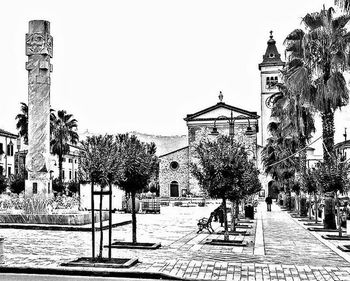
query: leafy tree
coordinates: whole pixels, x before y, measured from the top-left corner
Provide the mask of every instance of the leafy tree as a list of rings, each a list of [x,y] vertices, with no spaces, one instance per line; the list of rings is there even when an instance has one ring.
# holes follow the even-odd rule
[[[317,180],[319,176],[316,169],[314,168],[309,168],[304,175],[304,179],[305,187],[304,191],[308,193],[311,197],[312,193],[314,195],[315,213],[315,221],[317,224],[317,212],[318,208],[317,203],[318,180]],[[311,201],[310,204],[309,216],[311,219]]]
[[[231,231],[236,231],[236,226],[235,219],[238,219],[238,208],[240,201],[246,199],[250,196],[260,191],[262,187],[259,178],[260,171],[256,168],[254,163],[250,161],[245,161],[248,159],[244,159],[245,170],[244,170],[242,175],[242,179],[239,185],[234,186],[230,192],[227,198],[233,203],[231,208],[232,214]],[[234,208],[236,211],[234,215],[234,211],[233,213]],[[236,208],[233,207],[236,206]]]
[[[103,135],[88,137],[86,140],[81,142],[83,150],[80,153],[80,171],[84,178],[91,181],[91,187],[94,191],[94,184],[98,184],[101,188],[101,190],[107,186],[111,189],[112,184],[118,181],[121,176],[122,178],[122,169],[123,165],[122,158],[120,154],[121,148],[116,140],[110,135],[106,135],[104,136]],[[100,214],[100,245],[98,258],[102,260],[103,244],[102,215],[102,191],[100,194],[100,202],[99,206]]]
[[[73,118],[73,114],[69,114],[64,110],[59,110],[56,117],[55,112],[51,112],[51,147],[54,154],[58,155],[59,173],[59,181],[62,185],[62,170],[63,156],[68,154],[70,151],[70,144],[74,145],[78,143],[79,137],[77,131],[76,132],[77,126],[77,120]]]
[[[74,194],[78,193],[79,191],[79,186],[80,186],[79,182],[74,181],[70,181],[67,185],[67,189],[68,191],[71,195]]]
[[[52,180],[52,190],[57,194],[63,194],[65,190],[65,186],[64,183],[60,182],[58,178],[56,178]]]
[[[15,174],[11,179],[9,184],[10,186],[10,190],[12,193],[16,193],[18,194],[24,191],[25,189],[25,178],[23,174]]]
[[[19,132],[19,134],[22,138],[23,137],[24,142],[27,146],[28,142],[28,107],[26,103],[21,102],[21,113],[17,114],[16,118],[15,119],[17,120],[16,127]]]
[[[205,190],[210,197],[215,198],[221,198],[224,212],[224,216],[225,240],[228,240],[228,231],[226,207],[226,203],[227,199],[239,201],[247,194],[246,188],[249,186],[249,181],[254,184],[254,189],[258,180],[254,177],[259,174],[254,170],[254,174],[249,172],[253,169],[248,160],[247,153],[244,148],[244,147],[227,136],[219,136],[216,141],[203,140],[194,148],[197,155],[198,163],[191,163],[191,172],[198,181],[200,186]],[[252,178],[248,180],[249,176]]]
[[[137,225],[136,222],[135,201],[136,193],[140,192],[146,188],[155,174],[158,168],[158,159],[155,154],[156,152],[156,147],[154,143],[142,143],[135,135],[119,134],[117,138],[118,147],[120,147],[120,152],[123,165],[122,176],[117,179],[117,184],[124,190],[131,195],[132,208],[132,243],[137,244],[136,229]]]
[[[350,164],[344,160],[344,162],[338,161],[334,161],[329,164],[323,163],[319,165],[317,174],[319,183],[319,185],[324,193],[328,193],[335,194],[335,199],[337,210],[338,224],[339,232],[339,236],[341,236],[341,228],[339,204],[338,195],[341,194],[345,194],[348,192],[350,185],[350,180],[348,176],[350,172]],[[331,226],[335,226],[334,219],[334,215],[333,211],[327,214],[325,211],[325,228],[334,228]]]
[[[7,185],[7,179],[4,175],[0,174],[0,194],[6,191]]]

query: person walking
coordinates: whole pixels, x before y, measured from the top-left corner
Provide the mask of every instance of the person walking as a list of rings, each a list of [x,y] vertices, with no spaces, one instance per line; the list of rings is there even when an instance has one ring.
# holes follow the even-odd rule
[[[271,209],[272,199],[270,195],[268,195],[265,200],[265,201],[267,205],[267,211],[270,211],[271,213]]]

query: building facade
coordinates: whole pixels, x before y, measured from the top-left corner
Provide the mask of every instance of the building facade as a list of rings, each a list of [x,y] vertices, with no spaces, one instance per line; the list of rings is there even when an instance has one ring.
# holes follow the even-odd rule
[[[80,149],[79,146],[74,145],[70,145],[70,151],[68,155],[64,155],[62,165],[62,176],[63,182],[79,181],[79,153]],[[26,175],[27,173],[25,166],[26,157],[28,152],[26,145],[22,144],[20,149],[15,154],[15,166],[16,172]],[[50,156],[50,169],[49,171],[51,180],[59,177],[59,167],[58,156],[51,153]]]
[[[6,177],[8,177],[16,173],[15,168],[15,157],[17,141],[18,135],[8,132],[4,130],[0,129],[0,174]]]

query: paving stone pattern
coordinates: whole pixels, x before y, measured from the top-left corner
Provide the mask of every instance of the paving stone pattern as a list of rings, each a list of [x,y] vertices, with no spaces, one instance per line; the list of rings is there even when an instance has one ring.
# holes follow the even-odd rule
[[[137,214],[138,226],[138,242],[162,242],[162,247],[157,250],[146,250],[112,249],[113,257],[131,258],[136,257],[140,262],[135,266],[129,269],[119,269],[119,271],[160,272],[170,275],[188,279],[203,280],[294,280],[350,280],[350,264],[345,260],[327,247],[291,218],[289,214],[280,210],[278,206],[273,205],[272,212],[266,212],[264,203],[259,203],[257,217],[251,230],[252,236],[230,236],[230,239],[242,239],[249,242],[247,247],[218,246],[203,244],[206,239],[224,237],[220,234],[197,233],[197,228],[196,224],[199,218],[208,216],[218,205],[213,203],[205,207],[166,207],[161,209],[161,214]],[[5,266],[50,267],[59,267],[60,263],[69,261],[79,257],[91,255],[91,234],[75,232],[8,229],[0,229],[0,236],[5,237]],[[131,241],[131,225],[126,225],[113,229],[113,240]],[[263,233],[265,254],[254,255],[254,244],[257,225],[262,228],[258,233]],[[130,214],[115,214],[120,218],[130,219]],[[214,222],[213,226],[216,231],[222,230],[218,222]],[[105,245],[108,240],[108,231],[104,231]],[[104,249],[104,255],[107,256],[107,249]],[[97,242],[99,238],[98,232],[96,236]],[[258,225],[257,220],[263,220]]]

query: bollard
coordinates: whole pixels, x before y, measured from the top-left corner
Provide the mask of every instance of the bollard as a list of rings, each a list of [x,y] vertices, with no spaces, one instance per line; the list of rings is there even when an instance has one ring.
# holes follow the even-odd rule
[[[0,237],[0,264],[3,263],[4,263],[4,238]]]

